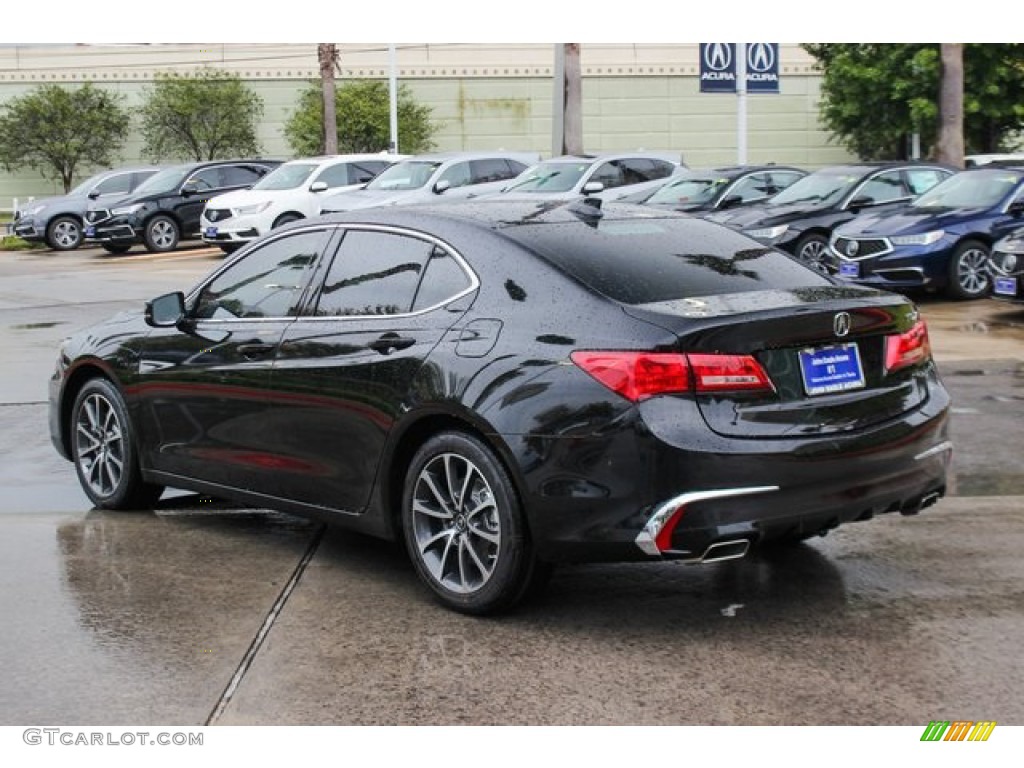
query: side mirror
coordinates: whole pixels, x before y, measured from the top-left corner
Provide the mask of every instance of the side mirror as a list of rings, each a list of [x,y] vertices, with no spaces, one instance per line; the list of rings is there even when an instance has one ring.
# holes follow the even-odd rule
[[[144,318],[147,324],[153,327],[175,327],[185,318],[184,294],[179,291],[160,296],[146,303]]]
[[[853,198],[848,205],[848,209],[853,210],[858,210],[873,205],[876,201],[871,196],[864,195]]]
[[[721,200],[718,207],[722,209],[727,209],[739,206],[744,201],[741,195],[728,195]]]
[[[451,187],[450,181],[446,180],[439,180],[433,187],[433,192],[436,194],[442,194],[446,191]]]
[[[357,178],[357,183],[364,184],[370,182],[375,177],[371,175],[362,175]]]
[[[195,182],[188,182],[182,187],[181,194],[185,197],[189,197],[198,194],[199,190]]]
[[[100,196],[100,192],[95,189],[88,193],[87,198],[93,200],[97,200]]]
[[[326,182],[320,181],[316,181],[311,184],[310,189],[309,187],[310,192],[317,193],[327,190],[328,186]]]
[[[593,194],[602,192],[605,188],[603,183],[595,181],[591,181],[586,183],[581,190],[583,194]]]
[[[1014,215],[1019,215],[1024,212],[1024,200],[1014,200],[1009,206],[1007,210],[1009,214]]]

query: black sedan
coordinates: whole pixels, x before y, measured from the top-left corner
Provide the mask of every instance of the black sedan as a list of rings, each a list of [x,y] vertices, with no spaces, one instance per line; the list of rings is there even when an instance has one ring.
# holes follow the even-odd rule
[[[949,399],[935,372],[924,322],[911,301],[895,294],[840,284],[782,253],[710,222],[626,204],[484,202],[366,210],[289,224],[246,247],[186,294],[171,293],[65,341],[50,386],[52,439],[97,507],[146,508],[168,485],[331,520],[360,531],[404,541],[420,576],[443,603],[462,612],[485,613],[509,607],[542,582],[554,562],[591,560],[708,562],[741,557],[754,545],[796,541],[884,512],[916,513],[944,494],[951,447],[946,431]]]
[[[618,202],[627,202],[645,205],[653,208],[690,212],[724,210],[764,202],[806,175],[806,171],[793,167],[770,165],[743,165],[703,169],[679,169],[663,185],[617,198]]]
[[[904,205],[956,172],[955,168],[932,164],[907,162],[879,162],[827,167],[797,181],[765,203],[752,205],[742,209],[709,214],[705,217],[739,230],[761,242],[779,247],[820,271],[830,271],[832,267],[827,245],[835,228],[854,219],[858,214]]]

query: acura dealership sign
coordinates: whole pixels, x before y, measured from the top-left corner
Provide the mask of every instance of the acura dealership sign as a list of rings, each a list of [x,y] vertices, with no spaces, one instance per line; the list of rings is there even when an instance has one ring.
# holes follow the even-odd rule
[[[704,93],[735,93],[737,73],[737,45],[732,43],[700,44],[700,91]],[[779,93],[779,47],[777,43],[753,43],[745,45],[745,73],[746,89],[748,93]]]

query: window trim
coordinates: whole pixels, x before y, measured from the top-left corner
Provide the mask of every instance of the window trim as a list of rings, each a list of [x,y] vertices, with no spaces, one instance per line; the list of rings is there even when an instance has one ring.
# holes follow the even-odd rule
[[[323,259],[325,277],[338,254],[347,231],[373,231],[412,237],[422,240],[447,252],[469,278],[471,284],[460,292],[438,303],[416,311],[383,315],[314,315],[308,313],[316,304],[319,299],[323,281],[317,280],[315,289],[304,298],[302,312],[294,319],[306,322],[325,322],[383,320],[417,317],[436,310],[479,290],[480,284],[478,276],[456,249],[443,240],[426,232],[389,225],[347,223],[343,225],[334,225],[338,235],[337,242],[331,252],[329,263]]]

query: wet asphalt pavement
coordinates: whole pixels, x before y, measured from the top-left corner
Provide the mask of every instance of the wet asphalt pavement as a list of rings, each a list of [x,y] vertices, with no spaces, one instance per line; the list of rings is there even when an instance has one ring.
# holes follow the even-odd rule
[[[165,291],[188,287],[221,259],[211,250],[168,256],[114,259],[93,253],[0,255],[0,613],[0,725],[55,723],[68,725],[337,724],[570,724],[923,725],[934,719],[996,720],[1001,724],[1024,724],[1024,588],[1024,468],[1019,459],[1024,433],[1024,311],[991,301],[957,304],[921,298],[941,372],[954,397],[952,495],[915,517],[886,516],[850,526],[787,553],[697,567],[670,564],[573,566],[560,569],[545,594],[509,617],[473,620],[435,606],[399,547],[278,513],[245,509],[184,493],[163,499],[155,511],[129,514],[92,511],[70,466],[55,454],[46,431],[46,385],[59,339],[73,330]]]

